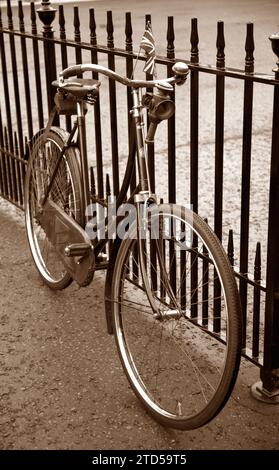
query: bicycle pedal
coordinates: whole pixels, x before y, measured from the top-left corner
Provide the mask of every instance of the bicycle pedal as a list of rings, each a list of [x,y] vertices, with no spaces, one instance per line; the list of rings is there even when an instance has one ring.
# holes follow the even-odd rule
[[[65,256],[70,257],[81,256],[85,256],[93,249],[92,245],[90,245],[86,243],[76,243],[66,246],[64,250]]]

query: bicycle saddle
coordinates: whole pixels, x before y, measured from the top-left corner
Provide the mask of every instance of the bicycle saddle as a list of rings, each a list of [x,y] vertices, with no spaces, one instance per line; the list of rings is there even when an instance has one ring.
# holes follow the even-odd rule
[[[58,81],[56,80],[51,84],[60,90],[58,91],[63,91],[68,92],[75,96],[75,97],[80,99],[84,98],[87,94],[91,94],[98,95],[98,89],[102,83],[100,81],[92,79],[74,78],[65,79],[63,85],[60,85]]]

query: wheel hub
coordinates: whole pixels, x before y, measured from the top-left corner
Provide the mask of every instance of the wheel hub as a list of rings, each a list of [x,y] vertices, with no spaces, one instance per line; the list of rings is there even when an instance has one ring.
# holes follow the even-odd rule
[[[171,319],[178,319],[182,316],[181,312],[177,309],[168,309],[162,310],[164,309],[159,309],[157,313],[154,314],[154,317],[159,320],[163,321]]]

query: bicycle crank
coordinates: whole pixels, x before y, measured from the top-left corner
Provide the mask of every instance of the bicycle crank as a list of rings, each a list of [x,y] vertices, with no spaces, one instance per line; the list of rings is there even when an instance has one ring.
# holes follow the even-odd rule
[[[47,200],[43,208],[37,216],[38,223],[41,225],[48,239],[53,246],[68,272],[75,281],[81,286],[87,286],[93,279],[95,268],[95,262],[94,249],[88,236],[85,231],[81,228],[73,218],[68,215],[56,204],[52,200]]]

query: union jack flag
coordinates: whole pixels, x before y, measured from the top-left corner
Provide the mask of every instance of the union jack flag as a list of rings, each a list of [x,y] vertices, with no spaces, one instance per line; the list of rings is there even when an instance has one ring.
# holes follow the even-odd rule
[[[146,63],[144,68],[143,71],[152,75],[154,74],[155,64],[155,42],[154,37],[152,31],[150,22],[148,21],[140,44],[140,48],[144,50],[146,55]]]

